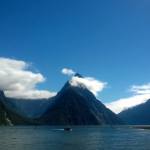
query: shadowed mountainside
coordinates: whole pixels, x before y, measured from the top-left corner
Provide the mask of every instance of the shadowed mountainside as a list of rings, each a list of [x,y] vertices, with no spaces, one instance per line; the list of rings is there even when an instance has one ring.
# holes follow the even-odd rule
[[[0,124],[7,124],[8,121],[15,125],[38,125],[36,124],[43,125],[103,125],[108,124],[112,125],[123,124],[122,120],[114,113],[110,110],[107,108],[98,100],[96,98],[88,89],[83,86],[72,86],[69,81],[68,81],[56,96],[52,98],[48,99],[31,100],[19,99],[9,98],[5,97],[4,93],[0,91]],[[75,75],[81,78],[82,78],[82,76],[78,74]]]
[[[110,110],[107,108],[98,100],[96,98],[88,89],[81,87],[77,87],[71,86],[69,82],[67,82],[60,92],[57,95],[51,106],[42,116],[41,118],[42,122],[45,122],[45,124],[54,125],[94,125],[113,124],[121,124],[123,123],[119,117]]]
[[[134,125],[149,125],[150,123],[150,100],[149,100],[146,102],[141,104],[126,110],[125,110],[118,114],[119,117],[123,120],[129,124]]]

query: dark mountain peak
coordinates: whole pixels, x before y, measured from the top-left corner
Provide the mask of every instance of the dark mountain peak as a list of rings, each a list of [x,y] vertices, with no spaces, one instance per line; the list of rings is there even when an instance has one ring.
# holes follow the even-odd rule
[[[73,76],[75,77],[84,78],[81,74],[77,73]]]
[[[83,89],[79,87],[70,87],[58,95],[56,97],[55,101],[43,115],[41,118],[42,122],[45,122],[45,124],[54,125],[92,125],[111,124],[122,124],[122,121],[111,111],[107,108],[98,100],[95,97],[91,92],[86,89]]]
[[[79,85],[75,86],[71,84],[71,80],[66,82],[66,83],[57,95],[54,100],[53,103],[40,119],[44,124],[55,125],[92,125],[111,124],[122,124],[122,122],[112,111],[107,108],[98,100],[96,98],[90,90]],[[76,76],[81,78],[84,78],[79,74],[74,75]]]
[[[63,87],[58,94],[58,96],[61,92],[61,94],[65,92],[67,90],[79,89],[80,88],[81,90],[81,86],[75,86],[71,85],[71,82],[72,78],[66,82]],[[81,74],[77,73],[73,76],[75,77],[84,78]]]
[[[68,94],[72,94],[72,92],[76,95],[81,95],[79,96],[86,97],[88,99],[96,99],[96,98],[92,92],[84,86],[83,87],[81,83],[81,86],[80,84],[75,86],[71,84],[71,80],[67,81],[63,87],[58,93],[56,97],[61,97],[63,95]]]

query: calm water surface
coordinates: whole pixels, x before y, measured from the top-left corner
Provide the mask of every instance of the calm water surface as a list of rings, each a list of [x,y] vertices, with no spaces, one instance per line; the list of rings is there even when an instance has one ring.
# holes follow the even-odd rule
[[[40,126],[36,127],[32,126],[18,126],[16,127],[0,127],[0,150],[150,150],[150,130],[134,129],[127,127],[94,127],[96,126],[88,127],[73,127],[73,131],[69,132],[61,130],[61,128],[56,127]]]

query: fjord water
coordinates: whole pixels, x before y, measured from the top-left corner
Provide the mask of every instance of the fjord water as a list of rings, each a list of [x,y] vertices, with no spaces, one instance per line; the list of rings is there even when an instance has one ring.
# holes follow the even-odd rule
[[[0,150],[61,150],[116,150],[149,150],[150,148],[150,130],[146,130],[136,129],[128,127],[102,127],[98,126],[82,127],[73,127],[72,126],[73,130],[69,132],[67,131],[63,131],[61,127],[36,126],[17,126],[13,127],[0,127]]]

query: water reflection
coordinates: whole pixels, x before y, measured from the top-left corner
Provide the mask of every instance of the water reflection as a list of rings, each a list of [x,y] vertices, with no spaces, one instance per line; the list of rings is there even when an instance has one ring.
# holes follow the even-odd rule
[[[150,130],[130,129],[132,128],[124,127],[117,127],[113,128],[109,127],[74,127],[72,132],[66,132],[62,130],[55,130],[54,127],[43,127],[45,126],[34,128],[36,127],[29,126],[25,126],[27,127],[1,127],[0,130],[0,149],[5,150],[51,150],[49,149],[56,150],[101,150],[99,149],[106,150],[104,149],[109,150],[109,149],[114,150],[130,150],[134,149],[139,150],[149,150],[150,146]]]

